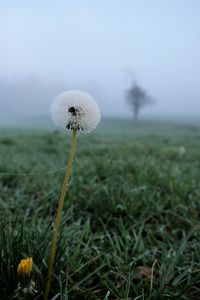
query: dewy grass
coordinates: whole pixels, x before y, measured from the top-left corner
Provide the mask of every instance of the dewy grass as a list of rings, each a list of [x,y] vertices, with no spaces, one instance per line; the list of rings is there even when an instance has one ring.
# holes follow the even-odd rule
[[[200,189],[199,180],[200,158],[200,133],[198,128],[176,125],[142,123],[136,128],[132,127],[131,121],[105,119],[92,135],[78,135],[75,161],[76,169],[64,204],[57,245],[57,253],[54,264],[49,299],[71,299],[75,300],[102,299],[121,299],[200,299],[200,229]],[[33,172],[31,176],[1,175],[0,186],[0,299],[13,299],[19,280],[17,268],[22,258],[33,257],[33,270],[31,277],[37,291],[34,299],[42,299],[45,287],[49,254],[49,244],[52,238],[52,214],[57,206],[59,193],[64,176],[63,171],[46,175],[46,171],[63,169],[66,158],[66,143],[70,148],[69,137],[59,131],[11,129],[2,129],[0,133],[0,171],[13,174]],[[153,272],[153,285],[150,293],[151,274],[142,273],[143,268],[150,271],[157,259]],[[185,146],[186,154],[180,155],[180,146]]]
[[[56,124],[68,129],[72,129],[72,140],[70,149],[69,158],[66,169],[66,171],[62,187],[61,192],[60,198],[56,215],[51,248],[48,265],[48,271],[46,284],[45,291],[45,300],[47,300],[49,295],[51,283],[51,279],[53,270],[55,256],[60,224],[64,201],[68,187],[69,179],[71,175],[76,145],[77,130],[78,131],[80,130],[88,132],[94,129],[98,124],[100,120],[100,113],[99,108],[95,100],[89,95],[83,92],[77,91],[68,91],[58,96],[55,100],[52,105],[51,112],[52,118]]]

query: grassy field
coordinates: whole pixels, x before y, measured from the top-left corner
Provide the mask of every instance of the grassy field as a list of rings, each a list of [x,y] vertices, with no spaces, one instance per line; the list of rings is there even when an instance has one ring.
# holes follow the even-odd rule
[[[70,190],[66,198],[52,284],[51,299],[79,299],[83,300],[94,299],[104,300],[125,299],[200,299],[200,132],[198,128],[163,124],[143,123],[135,129],[129,121],[103,120],[101,125],[94,133],[79,136],[73,173],[70,185]],[[0,245],[1,252],[0,267],[0,299],[12,299],[15,295],[19,279],[17,275],[17,265],[23,257],[32,257],[34,262],[32,277],[37,293],[31,299],[42,299],[47,270],[47,264],[52,233],[53,221],[58,200],[70,143],[70,135],[59,131],[26,129],[1,129],[0,140]]]

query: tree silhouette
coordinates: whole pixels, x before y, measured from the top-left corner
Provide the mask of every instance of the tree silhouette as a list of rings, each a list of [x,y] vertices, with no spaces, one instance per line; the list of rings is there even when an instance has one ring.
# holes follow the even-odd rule
[[[133,80],[131,86],[126,92],[126,99],[128,103],[131,107],[134,115],[134,122],[137,123],[138,119],[139,113],[142,107],[149,104],[152,104],[153,102],[152,98],[149,96],[147,92],[134,81]]]

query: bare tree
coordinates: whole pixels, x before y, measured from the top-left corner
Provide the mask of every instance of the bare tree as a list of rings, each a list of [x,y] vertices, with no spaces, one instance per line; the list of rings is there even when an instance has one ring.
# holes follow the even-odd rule
[[[153,102],[152,98],[149,96],[147,92],[134,81],[133,80],[131,86],[126,92],[126,99],[133,111],[134,117],[134,122],[137,123],[139,113],[142,107],[149,104],[152,104]]]

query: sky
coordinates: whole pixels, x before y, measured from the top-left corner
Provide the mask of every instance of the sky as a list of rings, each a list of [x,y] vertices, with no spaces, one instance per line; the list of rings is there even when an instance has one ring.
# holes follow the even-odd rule
[[[92,94],[100,104],[103,116],[131,116],[131,112],[125,100],[125,92],[130,85],[131,79],[130,72],[134,73],[134,78],[155,100],[155,105],[145,107],[141,115],[148,118],[154,117],[160,119],[167,117],[172,118],[188,118],[198,120],[200,116],[200,0],[194,0],[100,0],[64,0],[4,1],[0,0],[0,97],[2,113],[8,116],[14,113],[23,115],[38,114],[48,114],[50,105],[57,93],[70,89],[84,90]],[[21,90],[28,81],[32,87],[29,98],[29,89],[24,98],[17,94],[16,84],[21,85]],[[42,94],[31,92],[35,89],[30,83],[31,79],[44,85]],[[5,89],[5,81],[8,90],[16,91],[16,97],[10,95]],[[49,87],[49,92],[43,91]]]

